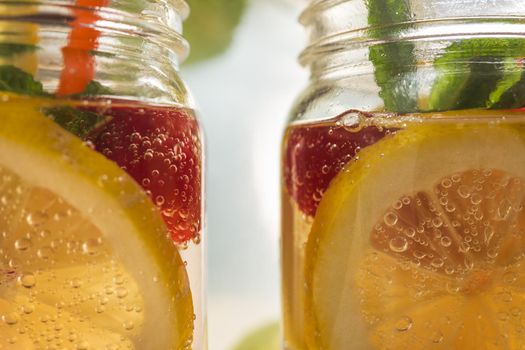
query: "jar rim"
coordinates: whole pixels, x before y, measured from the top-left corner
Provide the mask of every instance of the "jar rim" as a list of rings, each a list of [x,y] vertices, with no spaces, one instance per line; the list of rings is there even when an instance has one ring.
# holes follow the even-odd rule
[[[119,0],[108,1],[107,6],[99,6],[85,5],[77,0],[24,0],[18,1],[0,0],[0,6],[4,9],[0,14],[0,20],[7,22],[37,22],[43,25],[49,24],[65,27],[73,25],[81,27],[88,27],[100,31],[103,36],[106,32],[112,36],[119,36],[128,37],[137,36],[170,50],[174,52],[180,61],[186,59],[189,53],[189,44],[182,35],[182,22],[188,17],[190,10],[189,6],[185,0],[157,0],[153,2],[148,0],[137,0],[131,5]],[[92,15],[84,16],[90,20],[84,23],[82,18],[77,19],[74,12],[83,11]],[[94,23],[92,19],[95,16],[97,19]]]
[[[427,19],[404,22],[391,23],[342,31],[322,37],[310,43],[302,52],[299,57],[299,61],[303,66],[307,66],[315,62],[320,55],[353,50],[377,45],[413,41],[411,42],[445,41],[478,38],[488,38],[499,39],[516,38],[525,40],[525,15],[515,15],[513,16],[485,16]],[[320,0],[319,4],[324,1],[347,1],[345,0]]]

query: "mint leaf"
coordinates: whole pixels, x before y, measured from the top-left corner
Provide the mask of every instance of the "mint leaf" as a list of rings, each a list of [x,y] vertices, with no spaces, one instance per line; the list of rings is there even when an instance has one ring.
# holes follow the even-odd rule
[[[24,95],[35,96],[44,96],[49,94],[44,92],[42,84],[34,79],[32,75],[12,65],[2,65],[0,68],[0,91],[5,91],[12,92]]]
[[[80,110],[70,106],[61,106],[57,107],[48,108],[44,110],[45,115],[54,121],[66,130],[75,135],[81,138],[83,138],[88,135],[90,131],[97,127],[101,123],[105,121],[107,118],[96,113],[84,110]]]
[[[498,82],[494,91],[492,91],[487,102],[487,108],[491,108],[495,109],[506,108],[502,106],[507,106],[507,108],[517,108],[522,106],[524,102],[523,100],[525,96],[522,84],[524,84],[519,82],[523,79],[522,66],[513,58],[507,58],[503,63],[502,79]]]
[[[36,51],[37,50],[37,46],[33,45],[17,44],[11,43],[0,43],[0,56],[3,57],[10,57],[18,55],[23,53]]]
[[[401,42],[378,44],[370,47],[369,52],[370,58],[375,68],[375,79],[380,89],[379,95],[383,100],[385,109],[391,112],[415,112],[418,108],[418,96],[415,75],[417,64],[414,52],[416,47],[412,42]],[[411,13],[408,1],[404,0],[368,0],[367,5],[369,10],[368,23],[372,27],[370,31],[371,36],[378,39],[383,39],[405,29],[407,25],[402,23],[410,21]],[[394,23],[398,24],[393,28],[383,27]]]
[[[525,43],[519,39],[501,39],[480,38],[459,41],[446,48],[444,54],[434,61],[434,65],[438,76],[432,88],[429,98],[428,109],[432,111],[441,111],[474,108],[513,108],[510,104],[519,105],[525,103],[525,92],[519,84],[522,78],[521,57],[525,56]]]
[[[84,138],[94,129],[99,125],[107,120],[108,117],[83,109],[76,108],[71,106],[59,106],[44,110],[44,113],[50,118],[66,130],[79,137]],[[96,81],[91,81],[82,93],[71,97],[76,98],[89,97],[99,95],[108,95],[113,94],[111,90],[100,83]]]
[[[519,80],[510,88],[505,90],[505,92],[500,96],[498,100],[492,103],[489,107],[493,109],[510,109],[521,108],[525,106],[525,73],[522,73]]]
[[[98,125],[106,120],[107,118],[94,112],[83,110],[70,106],[58,106],[44,109],[43,113],[66,130],[79,137],[83,138]],[[6,91],[28,96],[32,96],[51,97],[52,95],[45,92],[41,83],[35,80],[32,75],[14,66],[8,65],[4,65],[0,67],[0,91]],[[88,85],[83,93],[75,97],[81,97],[111,94],[111,90],[96,81],[92,81]]]
[[[86,87],[84,91],[80,94],[75,96],[80,97],[92,96],[101,95],[112,95],[113,93],[111,89],[107,87],[96,81],[91,81]]]
[[[42,83],[35,80],[31,74],[19,68],[12,65],[2,65],[0,68],[0,91],[6,91],[28,96],[50,96],[52,95],[44,91]],[[91,81],[83,92],[71,97],[85,97],[101,95],[109,95],[113,94],[112,90],[96,81]]]

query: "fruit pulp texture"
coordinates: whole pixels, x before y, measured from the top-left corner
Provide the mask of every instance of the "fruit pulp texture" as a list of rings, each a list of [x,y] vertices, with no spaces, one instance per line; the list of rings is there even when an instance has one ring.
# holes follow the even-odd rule
[[[131,177],[151,200],[152,204],[162,217],[173,244],[169,249],[178,250],[183,260],[188,277],[193,301],[193,331],[191,349],[205,349],[202,289],[202,203],[203,199],[202,168],[203,160],[200,128],[194,112],[185,108],[148,105],[144,103],[114,100],[94,101],[77,101],[22,98],[6,96],[5,100],[19,109],[37,109],[40,113],[82,140],[87,147],[114,162]],[[1,226],[0,247],[0,296],[9,294],[14,283],[27,289],[26,309],[0,316],[0,323],[20,326],[20,334],[32,332],[31,328],[23,328],[23,318],[32,316],[34,305],[31,301],[40,294],[55,294],[56,298],[39,322],[54,322],[57,326],[44,330],[36,326],[30,337],[36,345],[47,338],[51,345],[53,336],[58,343],[62,340],[60,333],[68,328],[65,320],[55,320],[66,303],[67,310],[82,322],[95,318],[106,310],[113,313],[117,321],[121,312],[131,314],[130,322],[123,320],[121,332],[134,331],[133,316],[144,312],[139,304],[133,305],[135,300],[129,297],[138,286],[126,285],[128,280],[125,273],[120,273],[110,260],[100,271],[93,268],[106,248],[102,243],[103,237],[89,236],[94,229],[78,211],[60,198],[55,198],[45,191],[40,195],[25,192],[23,187],[10,188],[9,183],[13,177],[7,170],[0,167],[0,176],[4,180],[0,187],[0,222],[6,224]],[[44,283],[35,283],[35,277],[47,273],[39,270],[40,262],[45,266],[60,264]],[[25,256],[34,260],[34,270],[19,270],[16,263]],[[75,335],[75,329],[69,329],[71,341],[67,345],[83,347],[83,343]],[[28,231],[12,243],[9,230]],[[122,348],[148,347],[138,339],[136,344],[119,343]],[[0,334],[0,338],[11,336],[16,349],[16,334]],[[118,181],[101,176],[100,183]],[[93,286],[92,274],[102,274]],[[64,158],[71,157],[64,142]],[[92,272],[77,274],[73,271],[84,270]],[[60,149],[62,140],[57,139],[56,146]],[[82,335],[79,325],[77,335]],[[0,152],[11,152],[8,148]],[[18,343],[23,349],[27,345]]]
[[[493,242],[500,240],[493,232],[516,230],[516,222],[501,224],[512,216],[519,223],[523,200],[521,182],[525,180],[525,173],[515,174],[503,169],[491,168],[490,160],[482,169],[455,169],[445,177],[436,174],[432,188],[419,188],[418,176],[427,170],[419,168],[420,157],[432,158],[433,155],[415,152],[408,171],[389,175],[409,177],[408,186],[400,191],[405,194],[393,203],[384,203],[375,228],[369,232],[359,232],[364,238],[349,237],[349,241],[365,241],[357,250],[368,250],[364,257],[353,250],[329,245],[321,232],[332,223],[322,222],[331,215],[316,215],[320,205],[338,209],[339,203],[323,203],[324,197],[339,177],[351,179],[367,151],[379,147],[383,141],[436,124],[454,131],[456,138],[462,138],[464,126],[472,123],[521,130],[525,119],[522,111],[502,112],[472,111],[399,116],[351,111],[326,121],[291,124],[285,134],[282,159],[282,287],[284,338],[284,349],[343,349],[337,331],[359,329],[357,338],[367,339],[349,344],[354,349],[475,349],[522,349],[517,344],[525,342],[525,321],[522,317],[525,301],[519,287],[512,290],[512,283],[520,279],[521,258],[525,251]],[[439,295],[445,298],[449,295],[462,298],[458,304],[443,304],[440,311],[423,305],[422,299]],[[340,271],[325,271],[319,268],[330,255],[342,254],[341,261],[359,268],[342,267]],[[330,302],[353,315],[347,316],[335,311],[320,311],[328,308],[318,295],[331,294]],[[486,317],[494,323],[489,331],[480,325],[474,333],[469,326]],[[435,324],[447,321],[456,323],[452,337]],[[317,274],[335,274],[330,285],[319,285]],[[475,334],[478,344],[466,343],[461,331],[466,329]],[[366,208],[370,199],[357,194],[356,208]],[[489,189],[485,183],[499,189],[488,194],[486,201],[499,200],[497,204],[489,203],[484,206],[484,195]],[[377,184],[375,196],[381,197],[388,184]],[[399,334],[408,334],[412,328],[411,340],[394,340]],[[490,139],[485,143],[470,146],[490,149]],[[324,245],[325,255],[313,256],[321,250],[320,245]],[[350,285],[344,280],[356,278],[361,280]],[[387,318],[382,309],[395,309]],[[372,213],[357,209],[359,215],[366,216]],[[396,269],[402,271],[403,278],[396,278]],[[395,308],[404,304],[406,313]],[[480,307],[488,308],[487,312],[475,311]],[[348,277],[348,270],[360,277]],[[425,323],[423,331],[414,325]],[[400,228],[394,233],[389,232],[390,227]],[[459,149],[453,157],[462,157]],[[379,151],[379,159],[388,156]],[[447,343],[443,336],[455,339]],[[332,192],[330,201],[339,196]],[[356,232],[349,229],[346,233],[350,236]],[[418,208],[412,208],[410,202],[417,203]],[[395,321],[385,322],[391,315]],[[391,324],[392,333],[384,324]],[[346,310],[342,304],[352,305]],[[517,160],[523,154],[514,154]],[[469,298],[477,301],[467,304]],[[362,164],[364,170],[370,165]],[[438,277],[433,281],[430,275]]]

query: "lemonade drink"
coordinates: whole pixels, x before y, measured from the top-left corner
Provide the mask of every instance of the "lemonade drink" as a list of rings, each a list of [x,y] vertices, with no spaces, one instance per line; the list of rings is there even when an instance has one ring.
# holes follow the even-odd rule
[[[15,2],[0,3],[0,211],[0,349],[20,350],[39,349],[206,349],[206,340],[203,292],[203,150],[201,130],[187,88],[178,75],[178,63],[185,55],[188,46],[178,32],[188,9],[183,0],[165,7],[161,3],[136,1],[131,4],[102,0],[82,0],[66,4],[36,3],[32,6]],[[166,39],[154,33],[171,33],[171,47],[165,47]],[[159,58],[145,64],[142,56],[145,52]],[[131,33],[121,29],[133,21]]]
[[[291,345],[304,340],[304,347],[312,349],[517,349],[524,340],[522,321],[523,295],[521,290],[523,249],[523,219],[525,159],[517,156],[525,146],[522,112],[504,112],[463,111],[455,113],[410,115],[401,117],[351,112],[326,122],[293,125],[287,130],[284,152],[285,176],[283,249],[295,252],[286,255],[284,275],[285,324]],[[313,221],[306,213],[313,213]]]
[[[200,257],[196,248],[200,243],[201,217],[201,153],[200,134],[194,114],[188,110],[137,104],[77,103],[2,95],[0,137],[2,145],[1,166],[1,227],[2,275],[0,279],[1,349],[39,349],[51,346],[70,348],[117,349],[158,348],[174,349],[191,348],[194,334],[194,303],[198,305]],[[191,266],[194,277],[189,276],[187,266]]]
[[[294,105],[283,140],[282,163],[282,283],[284,350],[444,349],[448,350],[521,349],[525,342],[523,284],[525,172],[524,141],[525,74],[524,69],[523,4],[512,0],[495,3],[490,1],[394,0],[342,1],[318,0],[310,2],[300,18],[309,35],[309,46],[301,53],[301,63],[311,69],[311,80]]]

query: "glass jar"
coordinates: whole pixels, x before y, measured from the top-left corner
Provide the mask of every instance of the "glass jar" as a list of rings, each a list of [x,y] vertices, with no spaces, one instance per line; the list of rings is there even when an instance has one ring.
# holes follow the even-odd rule
[[[518,349],[525,341],[523,322],[525,303],[523,296],[525,238],[525,144],[524,5],[521,1],[461,0],[313,0],[300,18],[309,33],[310,43],[301,56],[301,63],[311,69],[310,83],[294,105],[283,143],[282,166],[282,286],[285,349]]]
[[[179,73],[179,64],[188,54],[188,45],[182,36],[182,23],[190,10],[183,0],[167,1],[73,0],[36,2],[31,1],[0,1],[0,349],[68,348],[85,349],[207,349],[204,295],[203,143],[193,99]]]

